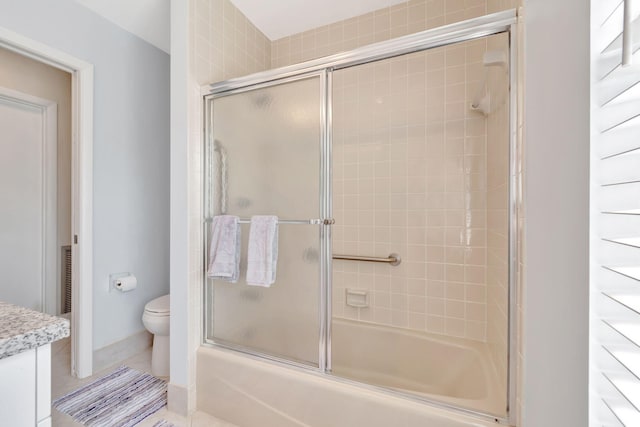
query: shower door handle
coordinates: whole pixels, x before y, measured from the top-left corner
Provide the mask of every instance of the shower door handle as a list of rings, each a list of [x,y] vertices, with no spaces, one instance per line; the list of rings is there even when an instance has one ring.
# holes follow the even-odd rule
[[[322,221],[322,224],[327,225],[334,225],[335,223],[335,219],[331,218],[327,218]]]

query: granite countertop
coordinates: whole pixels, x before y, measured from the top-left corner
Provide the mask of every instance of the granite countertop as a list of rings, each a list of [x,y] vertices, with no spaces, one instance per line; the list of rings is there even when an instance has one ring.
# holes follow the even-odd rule
[[[70,324],[68,320],[14,305],[0,301],[0,359],[1,359],[47,344],[70,335]]]

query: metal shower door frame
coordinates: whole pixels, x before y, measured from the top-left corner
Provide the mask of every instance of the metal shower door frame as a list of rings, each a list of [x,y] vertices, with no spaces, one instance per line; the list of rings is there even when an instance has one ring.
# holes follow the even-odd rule
[[[512,9],[420,32],[318,59],[249,75],[203,86],[200,91],[203,98],[204,147],[203,154],[204,188],[208,189],[206,172],[210,172],[211,165],[206,165],[212,141],[207,139],[211,134],[211,102],[215,98],[310,77],[316,75],[320,76],[322,89],[321,108],[320,208],[322,219],[332,219],[332,95],[333,71],[502,33],[509,34],[509,215],[508,270],[509,282],[508,332],[507,417],[499,417],[434,400],[330,375],[323,375],[331,371],[331,279],[332,263],[331,240],[331,223],[320,225],[320,316],[319,363],[316,368],[290,360],[259,353],[246,348],[217,343],[208,339],[209,316],[213,307],[207,295],[207,277],[204,271],[204,311],[203,344],[215,346],[241,352],[253,358],[267,359],[291,368],[318,374],[336,381],[386,393],[504,424],[512,424],[515,420],[517,348],[517,315],[516,311],[518,230],[517,205],[520,196],[517,184],[517,165],[520,159],[517,142],[517,11]],[[207,254],[207,219],[211,212],[207,208],[206,190],[203,202],[203,228],[204,241],[203,256]]]
[[[318,365],[312,365],[258,351],[249,347],[227,342],[217,341],[209,334],[212,321],[213,304],[212,295],[207,295],[207,286],[209,279],[206,274],[206,268],[203,274],[203,299],[204,303],[203,330],[203,343],[225,348],[276,362],[307,369],[323,371],[327,363],[326,323],[326,313],[331,309],[326,306],[327,285],[330,283],[331,260],[321,254],[331,253],[330,226],[332,222],[327,220],[331,212],[330,189],[331,183],[326,172],[331,170],[330,157],[326,152],[331,150],[326,130],[327,126],[327,72],[323,70],[314,70],[283,78],[206,94],[204,98],[203,112],[204,136],[203,159],[203,251],[204,265],[207,265],[208,249],[208,226],[214,214],[213,204],[209,197],[212,185],[213,155],[213,142],[212,138],[213,122],[212,106],[213,100],[254,90],[266,88],[308,79],[318,78],[320,90],[320,112],[319,169],[319,219],[301,220],[285,220],[281,223],[318,226],[320,258],[319,275],[319,326]]]

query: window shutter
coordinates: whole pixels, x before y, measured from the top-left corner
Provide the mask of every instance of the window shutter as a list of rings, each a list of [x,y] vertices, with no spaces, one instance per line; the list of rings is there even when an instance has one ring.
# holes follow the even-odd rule
[[[640,426],[640,51],[640,0],[591,0],[592,25],[591,38],[592,124],[591,150],[592,155],[591,218],[591,275],[590,422],[591,426]]]

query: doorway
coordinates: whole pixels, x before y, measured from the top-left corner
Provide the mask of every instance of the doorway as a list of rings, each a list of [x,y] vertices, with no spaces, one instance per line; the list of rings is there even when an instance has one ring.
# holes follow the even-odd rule
[[[3,154],[0,161],[0,191],[3,195],[5,207],[0,213],[0,265],[8,281],[0,288],[0,300],[54,315],[70,315],[70,304],[64,304],[63,298],[70,294],[70,286],[65,286],[63,274],[67,269],[64,263],[73,260],[63,254],[71,244],[71,74],[5,49],[0,49],[0,62],[4,63],[0,76],[0,124],[4,136],[0,142],[0,150]]]
[[[92,333],[92,312],[93,308],[92,289],[92,216],[93,113],[93,66],[90,64],[38,42],[6,29],[0,27],[0,47],[20,56],[51,67],[69,74],[70,80],[70,141],[68,163],[65,167],[71,174],[69,191],[70,207],[70,245],[72,262],[71,273],[72,304],[71,325],[71,373],[80,378],[84,378],[92,374],[92,358],[93,354]],[[55,260],[54,265],[59,264],[65,255],[64,251],[55,251]],[[64,306],[61,296],[50,305]],[[61,277],[55,277],[56,282],[62,281],[62,271],[58,271]]]

